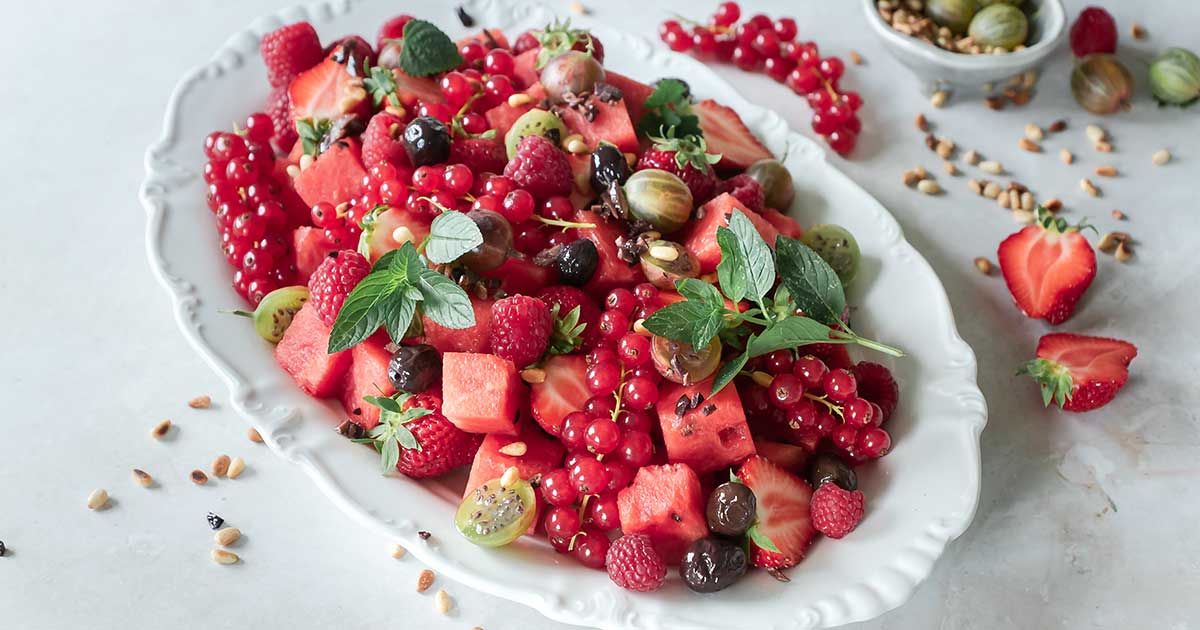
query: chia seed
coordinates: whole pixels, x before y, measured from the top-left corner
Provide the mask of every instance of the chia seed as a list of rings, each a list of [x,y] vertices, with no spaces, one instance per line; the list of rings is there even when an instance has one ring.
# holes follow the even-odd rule
[[[206,519],[212,530],[216,530],[220,529],[225,522],[223,518],[216,514],[212,512],[208,512]]]
[[[466,12],[465,7],[461,6],[456,8],[456,15],[462,25],[467,28],[473,27],[476,23],[473,17]]]
[[[711,403],[702,408],[703,415],[708,416],[716,411],[716,405]]]
[[[418,531],[418,536],[423,540],[428,540],[432,535],[430,532],[423,530]]]

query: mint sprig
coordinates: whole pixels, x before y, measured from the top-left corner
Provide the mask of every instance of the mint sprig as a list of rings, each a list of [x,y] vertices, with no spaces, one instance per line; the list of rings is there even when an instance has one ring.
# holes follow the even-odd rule
[[[380,423],[367,432],[369,437],[354,439],[355,443],[369,443],[381,454],[381,467],[384,473],[395,469],[402,449],[421,451],[423,447],[409,428],[405,425],[419,418],[432,414],[432,410],[419,407],[404,409],[402,403],[411,398],[411,394],[401,393],[390,397],[364,396],[364,401],[380,409]]]
[[[418,312],[422,312],[435,322],[445,327],[455,329],[467,328],[475,324],[474,313],[469,299],[464,290],[448,278],[429,268],[411,241],[398,249],[387,252],[374,264],[370,273],[351,292],[345,300],[332,329],[327,350],[331,354],[350,348],[374,334],[381,327],[385,327],[393,341],[400,342]]]
[[[405,73],[414,77],[422,77],[442,73],[457,67],[464,62],[456,44],[443,32],[430,22],[418,19],[413,19],[405,25],[398,67]]]
[[[688,86],[678,79],[660,79],[656,84],[655,89],[643,104],[644,112],[638,123],[638,130],[640,134],[647,137],[664,135],[672,127],[678,137],[694,136],[703,137],[699,119],[692,111]]]
[[[436,264],[449,264],[483,243],[483,236],[477,224],[464,213],[452,210],[443,212],[432,221],[431,229],[424,246],[424,253],[430,261]]]

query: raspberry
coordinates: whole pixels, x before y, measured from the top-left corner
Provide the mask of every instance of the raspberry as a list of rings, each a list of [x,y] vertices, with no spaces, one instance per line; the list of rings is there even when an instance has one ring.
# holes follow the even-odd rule
[[[505,169],[507,158],[504,146],[493,141],[484,139],[469,138],[455,140],[451,145],[448,163],[453,164],[463,164],[470,168],[477,179],[484,173],[501,174]]]
[[[327,326],[333,325],[346,297],[370,271],[370,264],[362,255],[353,250],[343,250],[330,253],[320,264],[309,279],[310,301],[314,303],[318,315]]]
[[[512,361],[519,369],[537,361],[545,351],[553,330],[553,319],[546,303],[536,298],[520,295],[516,295],[499,300],[491,306],[492,320],[490,334],[491,351],[496,355]]]
[[[810,506],[810,513],[813,525],[821,533],[831,538],[839,539],[854,530],[862,519],[864,511],[864,494],[860,491],[847,491],[833,483],[824,483],[813,494]]]
[[[857,383],[857,395],[877,404],[883,412],[883,421],[887,420],[894,411],[898,403],[899,389],[897,384],[891,373],[885,366],[875,363],[863,361],[851,368]]]
[[[288,86],[281,86],[272,89],[265,112],[271,119],[273,127],[273,141],[279,150],[284,153],[290,152],[298,137],[291,113],[291,101]]]
[[[364,166],[369,168],[385,161],[395,166],[407,166],[409,161],[403,140],[405,125],[404,119],[382,110],[371,118],[362,136],[362,161]]]
[[[650,538],[643,534],[623,535],[611,543],[606,556],[606,567],[611,580],[619,586],[632,591],[647,592],[658,590],[664,584],[667,570],[665,563],[653,547]]]
[[[569,162],[565,154],[558,147],[542,136],[530,135],[522,139],[514,156],[505,167],[503,174],[513,180],[519,188],[524,188],[540,201],[555,196],[566,196],[571,193],[573,186],[573,176]]]
[[[269,84],[274,87],[286,87],[297,75],[321,62],[325,56],[317,34],[312,25],[307,22],[299,22],[275,30],[264,35],[260,42],[260,52],[266,65]]]
[[[716,178],[706,153],[706,146],[703,139],[695,136],[681,138],[669,137],[652,138],[655,147],[646,150],[638,160],[635,170],[656,169],[663,170],[676,175],[687,185],[696,204],[703,203],[712,197],[716,184]]]
[[[556,285],[543,288],[537,297],[549,306],[559,305],[559,316],[565,315],[578,306],[580,310],[579,323],[587,325],[583,333],[584,346],[589,348],[594,346],[599,337],[599,329],[598,325],[601,314],[599,307],[584,291],[579,288],[561,285]]]
[[[397,465],[398,471],[412,478],[426,478],[439,476],[454,468],[470,464],[483,439],[484,435],[467,433],[459,429],[440,413],[440,398],[423,395],[408,400],[407,408],[420,407],[432,410],[434,413],[413,420],[403,425],[412,432],[421,450],[402,448]]]
[[[749,209],[760,214],[764,210],[765,198],[765,193],[760,183],[748,174],[740,174],[732,178],[722,181],[717,185],[715,194],[729,193]]]

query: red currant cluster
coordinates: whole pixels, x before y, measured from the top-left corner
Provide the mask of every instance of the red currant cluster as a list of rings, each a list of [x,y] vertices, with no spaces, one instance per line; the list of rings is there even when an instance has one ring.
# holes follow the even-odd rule
[[[583,410],[567,414],[559,437],[570,453],[562,468],[550,472],[541,479],[540,490],[551,507],[544,520],[549,540],[559,553],[572,553],[585,567],[602,568],[609,543],[606,534],[620,527],[617,493],[631,483],[638,469],[651,463],[655,448],[650,435],[661,376],[652,364],[651,343],[648,336],[631,331],[631,323],[660,307],[657,289],[646,283],[631,290],[615,289],[606,296],[606,308],[599,320],[599,344],[587,354],[586,386],[593,395],[585,404]]]
[[[853,373],[844,369],[829,369],[821,359],[811,355],[794,358],[790,350],[779,350],[764,356],[758,366],[772,377],[766,387],[749,387],[744,403],[749,413],[761,417],[772,417],[782,431],[790,434],[791,441],[806,444],[813,450],[821,440],[826,439],[852,461],[860,462],[884,457],[891,448],[891,437],[881,426],[885,415],[878,404],[857,396],[857,383]]]
[[[202,173],[207,186],[207,205],[215,213],[221,237],[221,249],[230,265],[236,269],[233,281],[235,291],[255,305],[270,291],[290,284],[295,276],[294,254],[289,236],[291,229],[303,222],[303,217],[292,217],[283,201],[283,187],[275,174],[275,155],[269,144],[273,133],[272,120],[264,113],[254,113],[245,121],[245,129],[238,133],[214,131],[204,139],[204,153],[207,159]]]
[[[679,52],[691,51],[698,56],[734,63],[744,71],[762,70],[773,79],[786,85],[796,93],[805,96],[813,111],[812,127],[815,132],[823,136],[834,151],[842,155],[851,153],[862,125],[857,113],[863,102],[858,92],[840,90],[839,83],[846,67],[839,57],[821,57],[817,45],[810,41],[797,41],[798,26],[793,18],[782,18],[773,21],[765,15],[757,14],[740,23],[741,11],[736,2],[721,3],[708,24],[689,22],[690,31],[678,20],[666,20],[659,27],[660,38],[673,50]]]

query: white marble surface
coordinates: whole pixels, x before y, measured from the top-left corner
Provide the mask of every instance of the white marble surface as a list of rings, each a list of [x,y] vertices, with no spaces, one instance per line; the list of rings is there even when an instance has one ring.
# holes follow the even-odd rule
[[[443,583],[457,604],[450,618],[435,613],[431,596],[413,593],[418,564],[386,556],[387,541],[365,534],[331,506],[299,472],[245,439],[241,421],[222,408],[222,386],[185,344],[143,259],[143,215],[136,198],[143,149],[158,133],[162,109],[177,78],[255,16],[286,4],[268,0],[182,2],[12,3],[0,28],[7,53],[0,62],[6,88],[0,114],[8,149],[0,154],[0,183],[5,191],[0,328],[5,360],[0,366],[0,537],[10,550],[0,561],[0,628],[266,628],[371,627],[564,629],[521,607]],[[944,110],[932,110],[904,72],[867,33],[855,2],[758,2],[767,13],[794,12],[804,33],[832,52],[860,51],[867,65],[851,68],[846,84],[864,93],[866,133],[853,160],[836,162],[890,208],[947,285],[963,335],[977,351],[992,420],[984,435],[984,486],[976,523],[949,551],[910,603],[862,628],[1192,628],[1200,624],[1200,542],[1191,532],[1200,515],[1194,484],[1200,480],[1196,351],[1200,228],[1194,192],[1200,160],[1200,112],[1157,109],[1140,90],[1133,113],[1106,120],[1118,151],[1102,156],[1091,151],[1081,129],[1091,118],[1074,105],[1066,86],[1070,60],[1060,53],[1029,107],[995,113],[963,95]],[[926,111],[939,133],[1003,162],[1042,197],[1061,196],[1075,219],[1087,214],[1103,231],[1124,227],[1139,240],[1133,264],[1121,265],[1101,254],[1099,275],[1078,313],[1062,330],[1120,336],[1140,346],[1130,383],[1112,406],[1080,416],[1042,410],[1032,384],[1011,376],[1048,326],[1017,314],[998,278],[978,275],[971,260],[994,255],[996,244],[1016,227],[1003,212],[966,191],[966,178],[946,176],[911,124],[916,111]],[[1122,25],[1123,53],[1133,65],[1161,45],[1199,46],[1200,4],[1165,2],[1107,3]],[[202,518],[212,509],[246,532],[239,566],[219,567],[207,559],[212,535]],[[722,74],[764,103],[779,102],[796,128],[807,129],[808,107],[768,80],[726,68]],[[651,35],[667,8],[646,12],[631,0],[593,4],[594,19]],[[246,458],[250,468],[241,479],[194,487],[185,477],[223,451]],[[1047,123],[1064,116],[1072,128],[1046,143],[1049,155],[1028,155],[1015,148],[1025,122]],[[900,171],[924,164],[950,192],[938,199],[921,196],[900,185]],[[1078,189],[1078,178],[1111,161],[1124,175],[1100,182],[1105,197],[1090,199]],[[114,505],[102,513],[89,512],[83,502],[94,487],[107,487]],[[177,424],[170,441],[154,442],[148,429],[165,416]],[[144,490],[130,480],[131,467],[145,468],[161,483]],[[414,13],[450,21],[450,4],[426,3]],[[185,401],[201,392],[215,395],[213,410],[190,410]],[[1131,19],[1148,27],[1150,40],[1131,43],[1125,35]],[[1149,155],[1166,146],[1177,159],[1164,169],[1150,166]],[[1053,156],[1063,146],[1081,158],[1069,168]],[[662,2],[685,14],[713,3]],[[1108,216],[1115,207],[1130,217],[1120,226]],[[649,13],[644,21],[626,23],[628,15]]]

